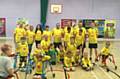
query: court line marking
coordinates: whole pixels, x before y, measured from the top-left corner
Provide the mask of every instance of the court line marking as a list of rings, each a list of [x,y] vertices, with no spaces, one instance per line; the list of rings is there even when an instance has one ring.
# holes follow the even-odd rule
[[[96,74],[92,71],[91,70],[91,74],[96,78],[94,79],[99,79]]]
[[[99,67],[100,70],[103,71],[104,74],[110,78],[107,79],[113,79],[110,75],[101,68]]]

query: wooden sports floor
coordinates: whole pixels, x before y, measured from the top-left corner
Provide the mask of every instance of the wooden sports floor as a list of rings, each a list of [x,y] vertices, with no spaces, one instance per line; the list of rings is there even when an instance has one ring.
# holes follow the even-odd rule
[[[68,72],[69,76],[70,74],[70,79],[120,79],[120,78],[116,76],[116,75],[111,72],[106,72],[106,70],[100,67],[100,63],[96,63],[98,64],[95,66],[94,65],[94,70],[90,71],[87,71],[89,72],[83,70],[83,69],[80,68],[82,67],[76,67],[76,70],[73,72]],[[111,53],[113,53],[115,57],[116,62],[118,69],[116,70],[114,69],[114,65],[110,62],[108,60],[109,64],[109,68],[114,71],[118,74],[120,75],[120,41],[113,41],[111,42],[112,44],[111,49]],[[59,64],[53,67],[54,70],[58,70],[56,71],[54,71],[56,76],[54,79],[65,79],[63,69],[61,64]],[[8,43],[12,45],[14,47],[14,43],[13,40],[9,39],[1,39],[0,41],[0,45],[4,43]],[[98,42],[98,53],[104,45],[104,41],[100,41],[102,42]],[[23,72],[18,72],[19,76],[19,79],[25,79],[25,73]],[[51,72],[47,72],[47,75],[48,79],[53,79],[52,76]],[[32,74],[30,75],[28,75],[27,79],[32,79]],[[48,70],[50,69],[48,65]],[[14,48],[13,49],[14,52]]]

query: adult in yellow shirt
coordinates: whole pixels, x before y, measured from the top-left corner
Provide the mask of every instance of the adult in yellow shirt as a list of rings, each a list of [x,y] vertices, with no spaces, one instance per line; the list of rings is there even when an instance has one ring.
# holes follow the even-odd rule
[[[77,34],[75,38],[75,42],[77,46],[77,49],[83,48],[82,47],[84,43],[84,36],[82,32],[84,31],[81,29],[79,30],[79,34]]]
[[[88,36],[89,42],[90,54],[90,58],[92,61],[92,51],[94,48],[95,52],[95,60],[97,60],[97,54],[98,56],[97,49],[98,45],[97,44],[98,30],[96,27],[96,26],[95,22],[91,22],[90,26],[91,24],[91,28],[89,29],[88,30]]]
[[[22,38],[25,34],[25,31],[22,24],[18,25],[17,26],[15,29],[14,34],[14,39],[16,43],[19,43],[21,39],[21,36]]]
[[[63,44],[62,43],[62,31],[60,27],[60,24],[58,22],[56,25],[56,28],[53,29],[52,34],[54,40],[54,44],[55,48],[59,48],[59,45]]]
[[[40,54],[38,54],[37,56],[36,54],[37,61],[35,63],[36,67],[35,65],[35,73],[33,79],[46,79],[46,68],[47,62],[46,61],[50,60],[50,56],[44,55],[46,56],[44,56]]]
[[[25,36],[25,31],[22,24],[21,24],[17,25],[17,27],[15,29],[14,34],[14,38],[16,51],[18,54],[19,50],[18,43],[22,42],[20,41],[21,39],[21,37]]]
[[[49,26],[46,26],[45,31],[44,29],[42,37],[47,36],[49,38],[47,39],[51,41],[52,35],[52,34],[50,30],[49,31]]]
[[[25,37],[21,37],[21,41],[18,45],[19,49],[20,61],[19,67],[21,67],[24,62],[24,68],[26,66],[28,53],[29,52],[28,47],[27,41]]]
[[[49,47],[51,42],[48,38],[48,36],[44,36],[43,40],[42,38],[41,44],[40,42],[42,49],[46,52],[44,53],[48,54]]]
[[[33,30],[34,30],[33,26],[30,26],[30,28],[28,32],[27,33],[27,40],[29,48],[29,57],[30,55],[32,50],[32,46],[35,40],[35,34]]]
[[[35,38],[36,48],[38,43],[39,45],[42,39],[42,36],[43,32],[42,28],[40,24],[39,23],[36,27],[35,32]]]

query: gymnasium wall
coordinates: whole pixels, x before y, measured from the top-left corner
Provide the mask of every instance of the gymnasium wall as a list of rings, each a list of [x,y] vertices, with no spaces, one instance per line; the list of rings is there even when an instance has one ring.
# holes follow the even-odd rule
[[[120,0],[48,0],[50,1],[49,4],[50,2],[49,7],[48,17],[48,21],[47,23],[51,25],[52,26],[53,26],[62,19],[64,18],[68,18],[81,19],[92,18],[101,19],[99,18],[106,19],[113,19],[117,20],[116,33],[116,38],[120,38]],[[62,4],[63,6],[63,10],[62,14],[54,15],[56,14],[51,14],[50,11],[50,4],[55,4],[53,3],[58,4]]]
[[[49,4],[48,13],[47,20],[48,18],[47,24],[51,26],[52,29],[58,21],[59,23],[61,19],[66,18],[83,19],[90,18],[94,18],[101,19],[99,18],[106,19],[116,19],[117,21],[117,30],[116,37],[119,38],[120,38],[120,26],[120,0],[49,0]],[[0,0],[0,17],[5,17],[7,20],[7,36],[11,37],[12,35],[12,33],[16,24],[15,21],[16,23],[17,18],[22,17],[24,17],[30,19],[30,24],[33,24],[34,26],[38,23],[40,22],[39,16],[40,14],[40,6],[39,1],[41,0]],[[50,4],[55,4],[53,3],[58,4],[62,4],[63,6],[63,10],[62,14],[56,14],[58,15],[52,14],[50,12]]]
[[[0,17],[5,17],[7,22],[6,25],[7,36],[10,37],[14,35],[12,34],[16,25],[16,20],[19,18],[24,17],[30,19],[30,24],[36,25],[36,23],[37,25],[40,21],[39,17],[40,18],[39,14],[40,16],[40,7],[39,3],[40,5],[40,0],[0,0]]]

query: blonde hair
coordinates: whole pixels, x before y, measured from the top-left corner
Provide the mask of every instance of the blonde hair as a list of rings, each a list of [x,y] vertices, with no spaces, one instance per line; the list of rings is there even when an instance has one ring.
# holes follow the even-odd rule
[[[8,44],[4,44],[1,46],[1,50],[3,53],[7,53],[5,52],[11,49],[9,48],[12,48],[12,46]]]

